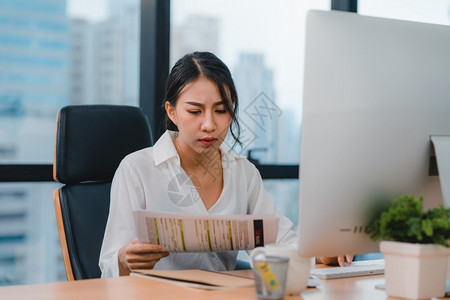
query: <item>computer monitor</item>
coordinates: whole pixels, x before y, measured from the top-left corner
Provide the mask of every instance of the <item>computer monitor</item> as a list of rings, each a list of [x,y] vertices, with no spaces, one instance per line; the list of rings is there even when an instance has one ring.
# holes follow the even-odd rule
[[[436,207],[442,202],[438,176],[429,176],[429,163],[432,150],[431,135],[450,136],[450,26],[436,25],[371,17],[343,12],[310,11],[307,17],[306,36],[303,111],[300,161],[299,208],[298,228],[300,253],[305,256],[330,256],[378,252],[378,244],[371,241],[365,230],[372,213],[381,199],[391,199],[406,193],[424,196],[425,207]]]

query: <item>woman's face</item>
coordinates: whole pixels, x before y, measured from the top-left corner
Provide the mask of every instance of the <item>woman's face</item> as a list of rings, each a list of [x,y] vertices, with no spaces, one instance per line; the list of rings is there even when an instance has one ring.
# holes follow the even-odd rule
[[[177,100],[175,107],[171,106],[169,102],[166,102],[165,107],[168,115],[174,124],[178,126],[179,134],[177,140],[177,144],[183,152],[194,150],[197,153],[207,153],[218,148],[226,137],[232,120],[231,115],[227,112],[223,101],[228,101],[222,99],[217,84],[204,76],[202,76],[197,79],[187,84],[181,92]]]

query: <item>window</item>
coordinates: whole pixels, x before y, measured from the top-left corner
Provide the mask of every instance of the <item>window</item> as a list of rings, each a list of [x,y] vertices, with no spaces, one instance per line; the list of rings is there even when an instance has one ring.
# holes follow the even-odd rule
[[[194,51],[209,51],[214,53],[226,63],[234,78],[240,103],[239,118],[242,129],[242,147],[238,147],[233,150],[249,157],[259,164],[298,164],[300,156],[300,131],[302,110],[304,41],[306,12],[310,9],[330,10],[330,1],[227,1],[213,2],[205,0],[188,1],[171,0],[171,22],[170,67],[184,54]],[[298,207],[298,179],[278,180],[264,180],[265,187],[273,197],[278,209],[296,224]],[[229,147],[233,144],[230,140]]]
[[[139,105],[139,90],[140,0],[101,0],[96,1],[78,0],[5,0],[0,3],[0,165],[14,165],[5,172],[22,170],[23,164],[42,164],[45,170],[50,169],[53,159],[56,113],[61,107],[71,104],[116,104]],[[28,183],[14,183],[2,182],[0,186],[0,285],[36,283],[66,280],[54,213],[52,193],[60,184],[52,182]],[[38,180],[49,180],[39,176]],[[1,174],[7,177],[13,174]]]
[[[393,1],[387,0],[358,0],[358,10],[359,14],[405,20],[448,25],[450,25],[450,0],[445,0],[421,1],[419,0],[397,0]]]
[[[251,157],[263,164],[298,164],[302,102],[303,68],[303,48],[306,11],[312,8],[330,10],[330,0],[316,1],[227,1],[213,2],[205,0],[188,1],[174,0],[171,3],[171,64],[188,52],[205,50],[213,52],[227,64],[231,71],[237,88],[240,101],[239,119],[243,130],[242,135],[243,147],[234,149],[246,156],[251,149]]]

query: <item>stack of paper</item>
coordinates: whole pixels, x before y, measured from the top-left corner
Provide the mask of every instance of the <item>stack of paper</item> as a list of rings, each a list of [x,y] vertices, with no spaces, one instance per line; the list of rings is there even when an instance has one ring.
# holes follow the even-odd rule
[[[174,284],[199,288],[206,289],[224,289],[245,287],[254,286],[254,280],[250,278],[229,274],[210,271],[200,270],[133,270],[132,276],[137,276],[150,278],[156,280],[168,282]]]

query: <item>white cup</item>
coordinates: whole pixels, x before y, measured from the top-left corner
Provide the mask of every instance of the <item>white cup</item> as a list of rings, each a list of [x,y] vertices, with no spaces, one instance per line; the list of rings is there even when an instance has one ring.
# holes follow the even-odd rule
[[[294,245],[283,245],[269,244],[264,247],[259,247],[253,250],[250,255],[251,258],[262,251],[265,255],[282,256],[289,257],[289,262],[286,286],[285,289],[285,295],[295,295],[299,294],[302,290],[306,289],[308,283],[311,267],[311,258],[308,258],[300,256],[297,249]]]

